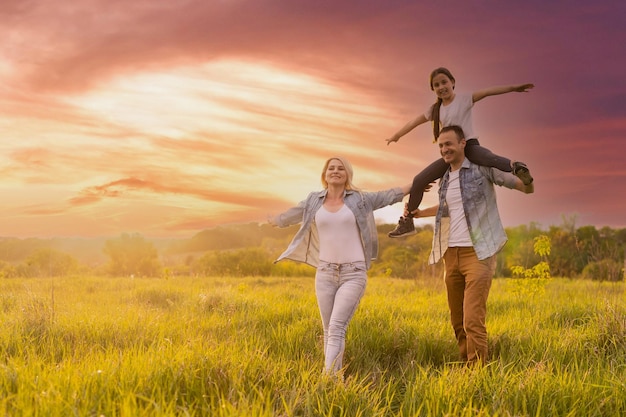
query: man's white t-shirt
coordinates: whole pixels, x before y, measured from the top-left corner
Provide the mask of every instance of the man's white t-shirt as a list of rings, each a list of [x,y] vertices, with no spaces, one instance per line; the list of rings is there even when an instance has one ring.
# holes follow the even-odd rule
[[[459,177],[460,169],[450,172],[448,186],[446,194],[446,202],[450,217],[449,247],[469,247],[473,246],[471,239],[465,214],[463,207]]]

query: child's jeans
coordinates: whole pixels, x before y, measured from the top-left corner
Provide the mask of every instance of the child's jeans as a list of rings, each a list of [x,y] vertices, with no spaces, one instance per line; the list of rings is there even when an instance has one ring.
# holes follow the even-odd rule
[[[367,271],[365,262],[361,261],[350,263],[336,264],[320,261],[316,274],[315,281],[316,294],[323,325],[325,364],[325,371],[332,373],[342,370],[346,330],[349,323],[364,293],[367,282]]]

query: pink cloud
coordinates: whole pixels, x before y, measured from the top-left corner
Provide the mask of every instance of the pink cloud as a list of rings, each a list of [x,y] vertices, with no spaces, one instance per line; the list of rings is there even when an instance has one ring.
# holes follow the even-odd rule
[[[256,2],[238,1],[140,2],[89,0],[76,3],[8,1],[0,5],[3,17],[0,73],[5,81],[0,98],[0,154],[4,155],[0,168],[7,185],[20,185],[33,203],[22,205],[24,214],[42,216],[83,211],[99,217],[98,209],[109,202],[138,200],[157,208],[165,195],[236,206],[242,210],[206,218],[193,212],[163,222],[162,227],[172,229],[258,219],[267,211],[275,212],[300,199],[317,183],[317,166],[333,153],[347,155],[354,164],[359,185],[371,190],[405,183],[438,156],[428,126],[421,126],[391,147],[382,141],[435,100],[426,80],[431,69],[445,64],[456,74],[458,90],[470,91],[492,85],[531,81],[538,86],[529,95],[490,98],[476,105],[475,114],[483,144],[496,152],[529,163],[538,184],[534,196],[502,195],[501,211],[508,222],[551,221],[570,211],[579,212],[595,224],[624,225],[623,207],[626,183],[621,158],[626,130],[623,78],[623,27],[617,2],[569,3],[470,4],[459,3],[443,12],[439,5],[391,0],[387,2]],[[222,80],[222,95],[203,84],[194,92],[198,105],[236,111],[220,116],[227,128],[192,123],[211,114],[207,112],[190,113],[174,104],[187,90],[173,88],[169,95],[149,95],[115,83],[141,74],[167,73],[181,67],[197,69],[224,60],[275,69],[275,74],[300,74],[317,87],[290,87],[242,75]],[[117,117],[145,115],[151,120],[168,119],[178,134],[159,133]],[[35,202],[28,188],[48,186],[61,191],[57,201]],[[110,107],[91,106],[100,95],[114,95]],[[193,81],[202,71],[176,74]],[[298,193],[281,191],[287,185]]]

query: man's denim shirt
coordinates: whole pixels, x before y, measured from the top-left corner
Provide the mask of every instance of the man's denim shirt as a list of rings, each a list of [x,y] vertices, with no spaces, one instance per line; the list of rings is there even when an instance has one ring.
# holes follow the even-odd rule
[[[319,236],[314,222],[315,214],[323,204],[328,190],[310,193],[307,198],[294,207],[276,217],[275,221],[278,227],[285,227],[302,222],[301,226],[286,250],[275,262],[287,259],[308,264],[316,268],[319,263]],[[400,187],[377,192],[361,192],[347,189],[344,193],[344,203],[354,214],[360,235],[365,257],[367,268],[371,267],[371,261],[377,257],[378,249],[377,231],[373,214],[374,210],[402,201],[404,195]]]
[[[517,179],[513,174],[504,172],[494,168],[479,166],[465,158],[459,173],[460,188],[464,212],[473,246],[479,260],[483,260],[498,253],[507,241],[507,237],[501,222],[497,206],[495,190],[493,184],[513,189],[516,185]],[[432,250],[429,263],[434,265],[442,258],[448,247],[450,219],[446,198],[450,170],[448,170],[441,179],[439,193],[439,208],[436,216]]]

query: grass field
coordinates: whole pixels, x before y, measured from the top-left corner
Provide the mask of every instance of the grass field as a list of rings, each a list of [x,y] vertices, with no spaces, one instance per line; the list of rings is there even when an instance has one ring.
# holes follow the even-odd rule
[[[174,278],[170,279],[90,278],[0,280],[0,415],[8,416],[464,416],[626,416],[626,284],[552,279],[543,292],[522,294],[509,280],[495,279],[489,301],[488,326],[492,359],[486,367],[469,369],[456,363],[456,346],[449,323],[443,283],[438,279],[408,281],[371,277],[366,294],[348,330],[345,381],[341,383],[322,377],[321,327],[311,278]]]

